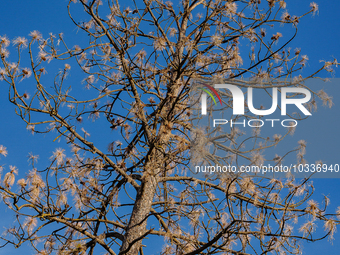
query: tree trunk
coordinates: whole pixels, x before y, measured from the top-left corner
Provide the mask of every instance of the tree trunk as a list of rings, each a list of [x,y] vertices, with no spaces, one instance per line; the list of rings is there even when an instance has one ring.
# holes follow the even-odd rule
[[[156,189],[157,181],[157,177],[153,176],[148,176],[142,183],[141,187],[137,193],[136,199],[127,229],[125,235],[123,243],[121,247],[119,255],[125,254],[128,255],[138,255],[142,242],[143,237],[146,232],[147,217],[151,211],[151,207],[155,193]]]

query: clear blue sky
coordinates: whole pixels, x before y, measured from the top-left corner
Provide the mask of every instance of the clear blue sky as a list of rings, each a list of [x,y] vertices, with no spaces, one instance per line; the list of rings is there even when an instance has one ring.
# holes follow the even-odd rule
[[[37,29],[46,37],[51,31],[55,34],[62,32],[71,44],[79,44],[77,31],[67,14],[67,5],[68,1],[64,0],[53,1],[43,0],[26,1],[22,0],[12,0],[10,1],[2,1],[0,12],[0,36],[5,34],[11,39],[20,36],[28,36],[29,32]],[[309,56],[308,66],[305,71],[314,70],[320,66],[319,60],[328,60],[334,56],[340,60],[340,17],[339,13],[340,7],[340,0],[319,0],[319,14],[314,17],[307,17],[300,22],[299,29],[299,34],[291,46],[293,49],[297,47],[301,48],[303,53]],[[0,129],[0,143],[8,148],[9,155],[5,160],[1,159],[0,164],[15,164],[21,173],[30,170],[26,157],[29,152],[40,154],[40,167],[44,166],[55,147],[59,147],[58,142],[52,143],[49,135],[48,139],[43,135],[32,135],[26,130],[25,125],[14,113],[14,107],[7,101],[7,88],[4,83],[0,83],[0,118],[1,122]],[[340,120],[339,116],[340,106],[340,82],[329,87],[325,86],[327,92],[333,96],[334,102],[334,107],[330,109],[320,107],[307,122],[300,126],[291,140],[295,145],[298,140],[303,139],[307,141],[307,158],[309,162],[321,159],[330,164],[340,163],[340,137],[339,132]],[[314,179],[314,185],[316,189],[315,200],[321,201],[322,194],[329,195],[331,201],[330,212],[340,205],[340,178],[338,179]],[[303,247],[304,254],[340,254],[340,228],[332,246],[327,240],[310,244],[304,243]],[[302,13],[308,10],[310,1],[302,0],[287,1],[287,9],[292,13]],[[0,254],[31,254],[26,250],[0,249]],[[14,217],[3,217],[7,212],[2,210],[0,225],[3,225],[5,220],[9,222],[14,221]],[[340,68],[334,76],[340,78]],[[49,154],[41,154],[42,149]]]

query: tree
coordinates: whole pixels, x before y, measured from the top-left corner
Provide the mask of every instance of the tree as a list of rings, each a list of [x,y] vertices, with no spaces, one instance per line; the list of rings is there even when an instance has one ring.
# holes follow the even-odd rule
[[[72,153],[58,147],[51,157],[51,164],[43,169],[36,169],[36,155],[30,155],[32,169],[26,177],[15,182],[17,167],[11,166],[4,176],[0,188],[4,202],[16,215],[18,222],[1,237],[8,244],[18,246],[29,241],[38,254],[97,254],[104,251],[108,254],[143,254],[143,242],[148,238],[155,240],[165,237],[162,254],[265,254],[269,252],[298,254],[300,240],[314,241],[333,235],[338,223],[333,214],[326,214],[327,198],[323,209],[311,198],[313,187],[307,178],[298,182],[293,177],[283,180],[227,175],[203,179],[185,175],[190,163],[189,150],[192,143],[213,142],[203,139],[202,130],[195,130],[190,121],[193,117],[189,96],[191,84],[194,80],[237,80],[241,78],[253,78],[244,86],[253,86],[254,81],[265,89],[273,88],[273,80],[277,86],[303,86],[306,79],[314,77],[322,70],[332,71],[332,66],[339,64],[335,60],[326,62],[314,73],[304,78],[296,76],[291,83],[285,82],[305,66],[308,57],[297,50],[293,53],[287,47],[296,35],[299,20],[304,16],[318,11],[318,6],[312,2],[310,11],[300,16],[290,16],[283,1],[192,1],[185,0],[178,4],[159,1],[132,1],[127,8],[117,1],[69,1],[68,8],[70,17],[76,26],[90,37],[87,45],[69,47],[62,34],[50,36],[44,39],[38,31],[31,32],[29,41],[22,36],[13,40],[18,57],[14,63],[9,58],[10,40],[3,35],[0,40],[1,65],[0,78],[9,85],[9,99],[17,108],[17,113],[33,133],[58,132],[56,139],[63,138],[71,147]],[[232,164],[239,156],[254,165],[264,161],[261,152],[278,144],[286,135],[278,135],[271,139],[263,139],[258,131],[253,134],[254,145],[250,151],[239,147],[220,147],[231,154],[226,160]],[[98,131],[107,137],[113,132],[120,139],[104,142],[92,140],[85,128],[90,125],[97,125]],[[49,62],[63,61],[63,68],[54,78],[52,87],[47,72]],[[331,106],[331,99],[324,91],[316,92],[310,90],[313,96],[309,109],[316,106],[317,97]],[[72,71],[77,65],[81,71],[78,84],[70,85],[67,78],[72,66]],[[232,143],[246,138],[234,128],[221,139],[228,139]],[[291,37],[284,41],[277,23],[292,25]],[[72,9],[82,8],[88,21],[82,22],[72,16]],[[248,40],[251,45],[250,52],[241,56],[240,40]],[[325,233],[317,236],[313,234],[316,224],[324,223]],[[27,92],[23,90],[19,83],[27,81],[36,85]],[[305,143],[301,141],[298,150],[299,160],[303,161]],[[23,67],[21,63],[28,51],[30,67]],[[268,36],[265,28],[273,26],[278,30]],[[207,160],[216,160],[201,146]],[[200,135],[193,142],[189,135],[190,131]],[[0,154],[7,156],[6,147],[0,146]],[[79,92],[79,83],[86,87],[89,91]],[[304,223],[296,224],[300,218],[304,219]]]

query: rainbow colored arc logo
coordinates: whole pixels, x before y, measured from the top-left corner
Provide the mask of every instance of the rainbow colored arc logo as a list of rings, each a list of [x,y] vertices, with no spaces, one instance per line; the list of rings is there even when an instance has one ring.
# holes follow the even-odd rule
[[[197,88],[201,90],[202,90],[208,94],[212,99],[214,102],[216,106],[217,104],[217,103],[213,95],[214,93],[216,97],[217,95],[217,99],[218,98],[221,105],[222,107],[222,101],[216,90],[211,86],[207,84],[203,83],[199,83],[201,84],[207,88]],[[213,93],[213,94],[211,92],[210,91],[214,92]]]

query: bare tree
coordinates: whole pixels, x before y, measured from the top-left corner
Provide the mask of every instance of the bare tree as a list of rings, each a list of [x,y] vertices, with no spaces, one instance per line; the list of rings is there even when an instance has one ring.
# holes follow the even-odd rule
[[[176,3],[148,0],[127,2],[73,0],[67,5],[73,23],[90,38],[86,45],[69,46],[61,33],[44,38],[38,31],[31,32],[29,40],[19,37],[13,40],[18,57],[15,61],[9,58],[10,40],[3,35],[0,39],[1,64],[0,79],[9,84],[9,100],[17,106],[17,113],[33,133],[57,132],[57,139],[63,138],[72,149],[57,148],[51,157],[51,164],[45,168],[37,168],[35,155],[30,156],[32,168],[25,177],[15,182],[17,167],[11,166],[3,177],[0,189],[4,203],[16,214],[17,224],[6,231],[1,237],[5,244],[19,246],[27,241],[40,254],[143,254],[146,239],[164,243],[162,254],[265,254],[269,252],[284,254],[296,254],[300,252],[299,240],[315,241],[334,234],[337,225],[336,214],[326,214],[327,197],[324,208],[310,198],[314,188],[307,179],[298,181],[293,177],[283,180],[224,175],[219,178],[200,179],[186,174],[189,170],[190,131],[200,133],[191,125],[192,111],[189,106],[189,88],[195,79],[219,81],[229,79],[252,78],[244,87],[257,85],[265,89],[285,86],[304,86],[305,79],[314,77],[322,70],[332,71],[332,66],[337,64],[336,60],[326,62],[314,73],[304,78],[294,74],[304,67],[309,58],[298,50],[294,52],[286,48],[296,35],[299,21],[303,16],[317,12],[319,7],[313,2],[308,12],[299,16],[289,15],[284,1],[267,0],[231,1],[186,0]],[[221,144],[228,139],[230,146],[220,146],[229,156],[224,160],[232,164],[240,157],[255,165],[264,161],[262,151],[279,143],[293,128],[289,128],[288,133],[268,139],[254,131],[255,145],[250,149],[235,145],[237,140],[241,143],[248,138],[235,128],[219,140],[204,140],[202,133],[196,142]],[[331,105],[331,99],[324,91],[312,92],[311,109],[316,106],[317,97]],[[50,63],[63,63],[63,69],[52,79],[47,71]],[[69,84],[67,76],[78,67],[81,72],[78,84]],[[92,125],[106,140],[92,140],[86,128]],[[301,142],[295,150],[303,161],[305,142]],[[250,45],[249,52],[241,53],[240,41],[245,41]],[[78,19],[72,15],[74,9],[82,9],[85,16]],[[284,36],[279,32],[283,23],[292,27]],[[313,233],[317,224],[324,224],[325,232]],[[22,63],[28,51],[30,67],[23,67]],[[0,146],[0,154],[7,156],[6,147]],[[30,87],[23,89],[19,83],[29,82]],[[213,161],[215,156],[206,154],[205,158]],[[286,83],[289,78],[295,82]]]

